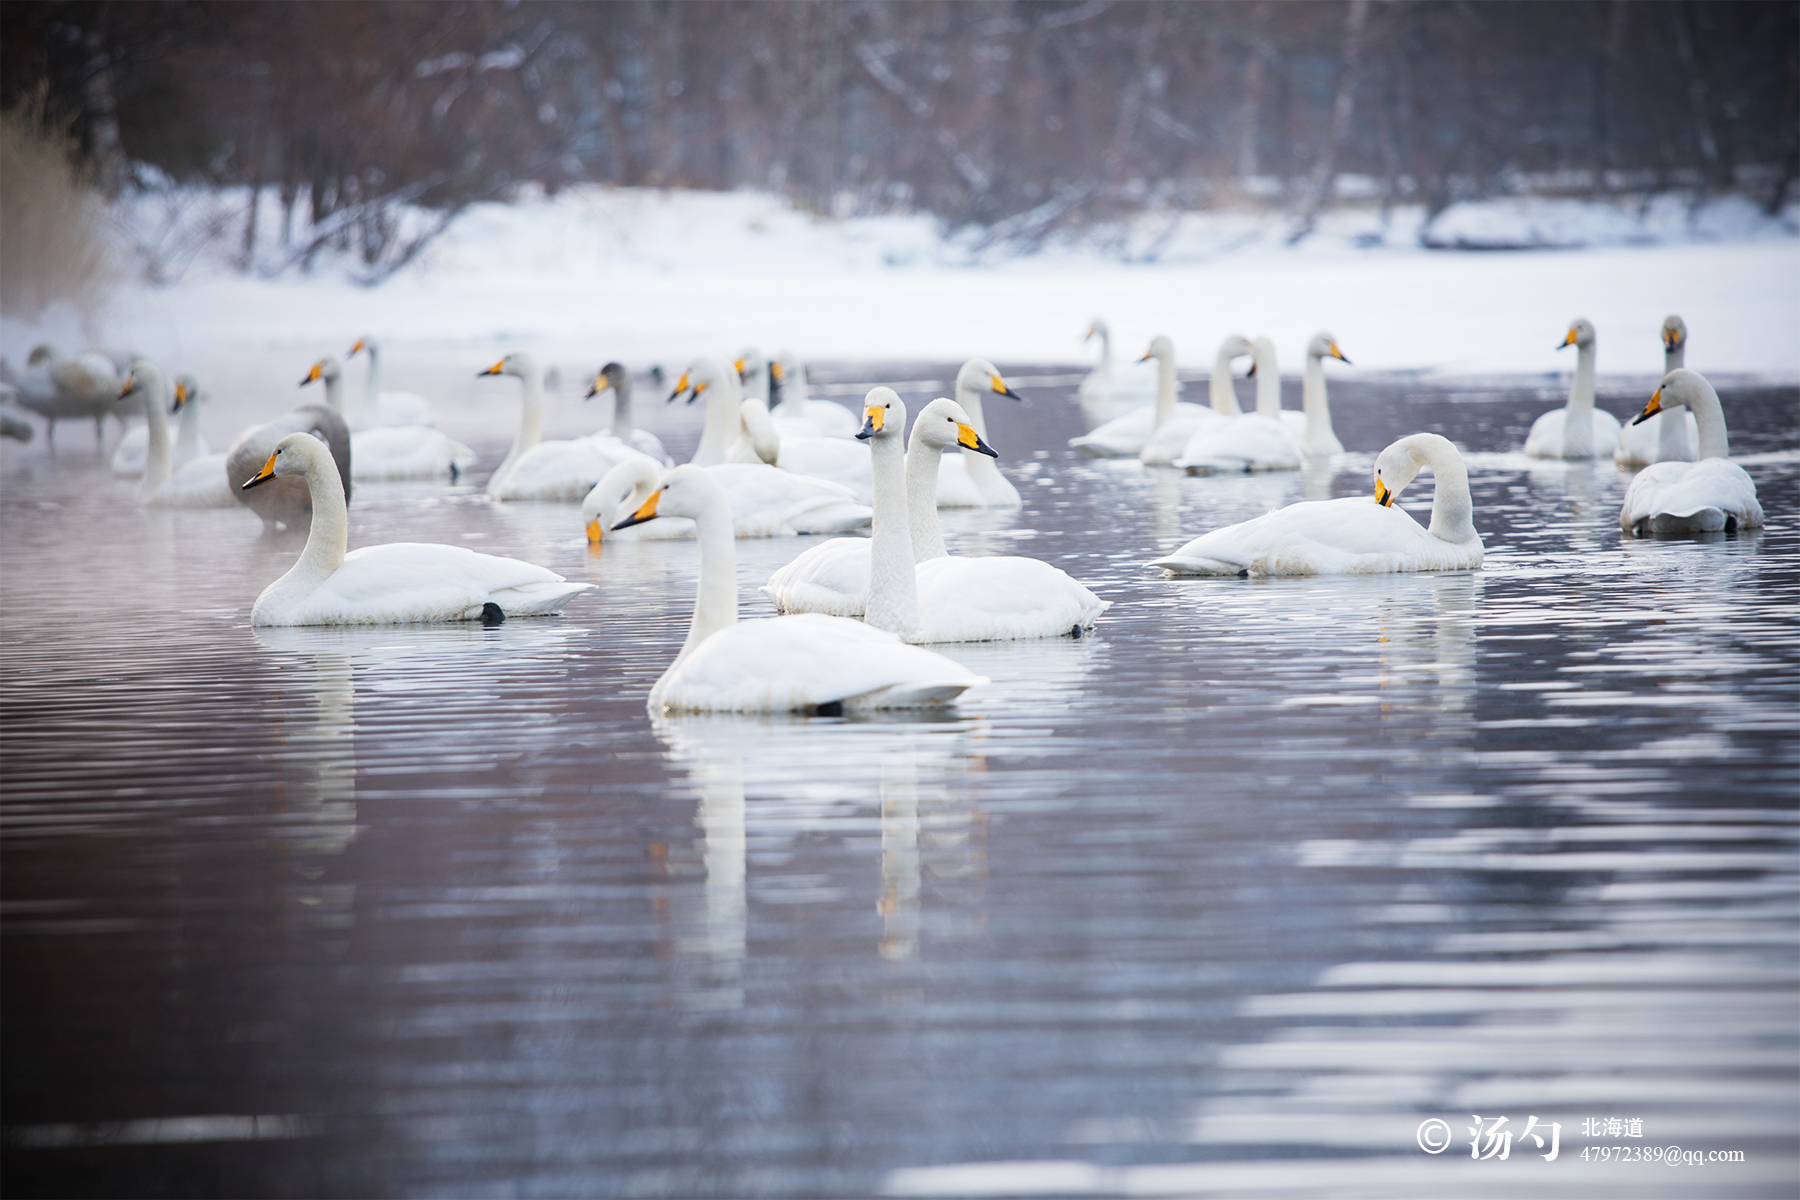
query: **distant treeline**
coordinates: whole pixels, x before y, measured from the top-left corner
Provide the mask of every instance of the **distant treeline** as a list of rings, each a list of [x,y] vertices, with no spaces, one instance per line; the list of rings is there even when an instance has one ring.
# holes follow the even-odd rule
[[[1250,199],[1291,209],[1299,235],[1334,198],[1443,207],[1463,198],[1518,191],[1590,194],[1745,191],[1776,211],[1800,168],[1800,5],[1792,2],[1333,0],[1257,3],[1118,0],[702,0],[351,2],[9,2],[0,6],[0,81],[7,105],[40,98],[48,120],[68,122],[102,182],[129,185],[130,163],[151,164],[169,179],[278,189],[286,240],[357,248],[371,264],[400,254],[392,208],[403,201],[449,211],[522,182],[776,188],[818,212],[919,209],[1027,242],[1065,226],[1158,206],[1182,210]]]

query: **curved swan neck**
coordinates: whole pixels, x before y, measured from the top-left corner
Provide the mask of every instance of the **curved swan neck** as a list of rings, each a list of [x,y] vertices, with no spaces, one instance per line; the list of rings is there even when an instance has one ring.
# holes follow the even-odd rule
[[[322,441],[307,456],[306,480],[311,500],[312,514],[308,537],[295,571],[304,568],[322,578],[334,572],[343,562],[347,547],[347,509],[341,477],[335,463]]]
[[[1231,372],[1231,364],[1235,356],[1230,346],[1221,346],[1216,354],[1210,381],[1210,397],[1211,407],[1214,412],[1227,416],[1241,415],[1241,409],[1236,394]]]
[[[1702,379],[1703,387],[1687,400],[1687,407],[1694,413],[1699,440],[1698,458],[1702,460],[1712,458],[1729,459],[1729,441],[1721,403],[1716,391],[1709,382]],[[1672,419],[1665,415],[1665,421]]]
[[[937,511],[936,496],[942,453],[940,449],[924,444],[915,421],[912,439],[905,456],[905,483],[912,556],[915,564],[947,555]]]
[[[1278,416],[1281,409],[1281,387],[1277,355],[1272,342],[1265,338],[1259,338],[1253,346],[1253,359],[1255,363],[1257,382],[1256,391],[1257,399],[1256,412],[1266,416]]]
[[[1428,529],[1432,535],[1453,543],[1467,542],[1476,536],[1472,518],[1473,505],[1466,467],[1460,454],[1448,440],[1435,435],[1420,435],[1423,440],[1416,444],[1416,451],[1431,469],[1434,477],[1434,497]]]
[[[870,589],[864,620],[873,627],[904,634],[918,623],[917,585],[907,503],[907,483],[901,436],[906,417],[905,409],[895,398],[886,417],[895,425],[870,439],[873,512],[870,554]]]

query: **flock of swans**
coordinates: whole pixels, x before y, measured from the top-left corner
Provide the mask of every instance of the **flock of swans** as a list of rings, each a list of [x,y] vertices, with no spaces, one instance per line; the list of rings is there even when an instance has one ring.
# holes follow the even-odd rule
[[[939,527],[938,508],[1017,506],[1020,493],[998,468],[981,406],[986,396],[1020,399],[989,361],[972,359],[958,371],[953,395],[926,403],[907,433],[907,407],[893,388],[873,387],[857,414],[807,395],[804,367],[789,353],[770,360],[749,349],[734,360],[701,354],[684,369],[667,399],[704,403],[703,431],[690,461],[676,467],[657,437],[632,425],[632,375],[616,362],[603,367],[586,394],[613,399],[610,427],[583,438],[543,440],[544,370],[530,352],[514,352],[478,374],[520,380],[520,420],[512,446],[485,486],[489,500],[577,503],[589,542],[693,538],[699,547],[698,593],[685,644],[649,694],[652,711],[840,711],[944,704],[983,680],[925,645],[1084,635],[1111,605],[1057,566],[1025,556],[951,556]],[[300,559],[255,600],[255,626],[487,621],[556,613],[590,587],[525,562],[438,543],[393,543],[347,552],[352,485],[375,480],[454,479],[476,466],[475,452],[440,432],[427,399],[381,389],[380,344],[364,336],[345,358],[366,355],[370,367],[360,404],[346,403],[341,361],[321,355],[299,382],[322,384],[325,398],[243,431],[226,453],[212,453],[198,433],[199,386],[140,357],[124,368],[96,351],[69,360],[48,346],[34,352],[25,373],[4,383],[10,398],[51,420],[94,416],[97,432],[117,399],[141,402],[146,424],[122,439],[111,464],[119,476],[138,478],[137,503],[158,508],[249,506],[269,527],[308,527]],[[1449,438],[1424,432],[1398,439],[1375,458],[1373,496],[1302,502],[1205,534],[1148,564],[1173,576],[1263,576],[1469,570],[1483,562],[1465,462]],[[1637,467],[1619,518],[1627,536],[1756,528],[1764,520],[1753,481],[1730,458],[1720,398],[1704,377],[1683,367],[1686,326],[1674,315],[1664,323],[1665,376],[1628,426],[1595,406],[1594,327],[1576,319],[1563,339],[1579,356],[1567,405],[1535,421],[1523,449],[1534,458],[1613,459]],[[1343,450],[1332,426],[1323,360],[1350,361],[1328,332],[1307,344],[1301,412],[1282,409],[1276,348],[1269,338],[1226,337],[1214,356],[1208,405],[1178,403],[1174,345],[1159,335],[1140,361],[1156,364],[1148,402],[1070,442],[1085,453],[1202,474],[1294,470]],[[775,572],[761,589],[779,615],[740,622],[734,546],[736,538],[832,533]],[[1102,361],[1080,388],[1085,402],[1143,398],[1144,374],[1114,370],[1106,326],[1094,321]],[[1426,468],[1436,483],[1427,526],[1395,507],[1395,498]],[[1241,411],[1231,365],[1246,356],[1256,379],[1256,410]]]

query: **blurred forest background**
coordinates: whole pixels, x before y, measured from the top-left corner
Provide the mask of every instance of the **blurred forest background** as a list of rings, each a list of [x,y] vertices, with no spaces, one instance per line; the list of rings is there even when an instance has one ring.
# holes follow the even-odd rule
[[[1056,231],[1143,212],[1254,205],[1291,213],[1296,240],[1331,203],[1420,204],[1433,214],[1460,200],[1508,194],[1597,196],[1742,193],[1779,212],[1800,173],[1800,5],[1793,2],[1346,0],[1156,2],[1136,0],[708,0],[345,2],[174,0],[9,1],[0,8],[0,86],[10,128],[56,139],[99,192],[203,186],[265,198],[240,205],[245,266],[273,220],[288,265],[307,264],[323,246],[353,252],[378,276],[404,263],[461,208],[533,181],[552,191],[574,182],[779,191],[807,210],[835,215],[918,210],[1027,248]]]

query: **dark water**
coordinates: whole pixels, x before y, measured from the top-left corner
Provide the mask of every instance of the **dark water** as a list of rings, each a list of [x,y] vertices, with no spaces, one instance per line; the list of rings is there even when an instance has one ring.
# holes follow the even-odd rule
[[[255,631],[249,605],[297,552],[242,512],[140,512],[72,428],[56,460],[37,446],[0,448],[0,597],[5,614],[0,871],[5,1188],[9,1194],[537,1196],[603,1195],[1792,1196],[1800,1186],[1800,860],[1796,854],[1800,450],[1794,389],[1723,387],[1736,452],[1756,478],[1771,526],[1751,537],[1620,544],[1615,468],[1535,464],[1511,453],[1560,384],[1333,383],[1344,456],[1333,475],[1200,480],[1075,458],[1062,446],[1083,424],[1068,388],[1039,384],[1028,407],[988,405],[992,439],[1027,501],[1020,512],[945,514],[954,550],[1025,553],[1055,561],[1116,604],[1091,640],[945,649],[994,681],[945,717],[857,721],[646,717],[643,696],[683,637],[697,563],[688,542],[587,548],[571,506],[490,506],[472,486],[364,486],[352,510],[352,543],[438,539],[528,558],[600,585],[555,621],[476,628]],[[1466,445],[1488,565],[1475,574],[1369,579],[1167,581],[1139,565],[1202,531],[1305,496],[1366,494],[1374,450],[1424,428]],[[810,541],[739,542],[746,617],[768,611],[753,587]],[[1475,1118],[1514,1137],[1506,1160],[1470,1158]],[[1427,1119],[1446,1121],[1456,1143],[1434,1157],[1416,1139]],[[931,377],[917,364],[843,379]],[[477,443],[491,466],[505,447],[497,425]],[[1632,385],[1601,403],[1623,413],[1643,399]],[[692,416],[678,413],[671,449],[692,444]],[[1428,477],[1405,500],[1423,518]]]

